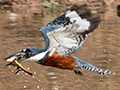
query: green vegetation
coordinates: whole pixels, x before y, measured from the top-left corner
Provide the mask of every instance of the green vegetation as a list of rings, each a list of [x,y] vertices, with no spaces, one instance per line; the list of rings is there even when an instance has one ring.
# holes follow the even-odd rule
[[[89,11],[92,13],[90,14],[97,14],[97,11],[93,10]]]
[[[61,10],[65,9],[65,5],[63,4],[59,4],[61,3],[53,1],[47,2],[49,1],[44,1],[40,3],[42,4],[42,5],[46,7],[51,9],[52,10]]]

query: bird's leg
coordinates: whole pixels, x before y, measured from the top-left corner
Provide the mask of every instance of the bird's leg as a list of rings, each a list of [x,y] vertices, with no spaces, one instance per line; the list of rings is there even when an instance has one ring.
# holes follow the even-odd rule
[[[72,69],[76,72],[74,73],[81,73],[79,72],[82,68],[83,69],[96,72],[99,74],[104,75],[114,75],[116,73],[109,71],[100,69],[91,64],[84,61],[74,56],[71,57],[75,58],[75,59],[78,64]],[[78,70],[78,71],[77,72],[77,70]]]
[[[76,74],[82,76],[83,76],[83,73],[80,71],[81,70],[75,67],[73,69],[75,73]]]

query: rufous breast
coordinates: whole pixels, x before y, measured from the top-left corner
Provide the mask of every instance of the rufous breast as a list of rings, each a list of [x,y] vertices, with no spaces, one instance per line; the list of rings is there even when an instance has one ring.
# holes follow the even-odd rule
[[[43,64],[49,66],[60,68],[65,69],[73,69],[73,66],[74,68],[77,64],[76,60],[73,58],[69,56],[63,56],[56,53],[55,53],[51,56],[47,56],[46,59]]]

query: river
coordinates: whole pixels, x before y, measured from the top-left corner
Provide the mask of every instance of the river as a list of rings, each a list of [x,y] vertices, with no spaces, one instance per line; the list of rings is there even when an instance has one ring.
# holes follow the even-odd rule
[[[30,90],[83,90],[120,90],[120,57],[120,17],[118,17],[116,12],[116,8],[111,8],[103,14],[101,14],[101,22],[98,29],[88,35],[88,38],[79,51],[77,51],[74,55],[81,59],[90,63],[102,69],[112,71],[116,73],[116,75],[112,76],[108,76],[100,75],[94,72],[91,72],[86,70],[82,70],[83,76],[75,75],[73,71],[71,70],[64,70],[52,67],[44,66],[38,64],[32,61],[30,61],[22,62],[22,64],[25,68],[29,68],[34,74],[34,76],[27,75],[22,72],[18,74],[20,75],[15,75],[14,72],[15,68],[11,66],[12,67],[5,67],[6,61],[2,60],[6,57],[19,51],[25,47],[30,46],[32,46],[44,48],[45,43],[43,37],[39,31],[40,28],[52,20],[60,15],[60,13],[56,12],[52,12],[48,9],[40,9],[40,7],[29,8],[29,7],[25,5],[14,8],[5,8],[1,7],[0,14],[0,90],[25,90],[23,89]]]

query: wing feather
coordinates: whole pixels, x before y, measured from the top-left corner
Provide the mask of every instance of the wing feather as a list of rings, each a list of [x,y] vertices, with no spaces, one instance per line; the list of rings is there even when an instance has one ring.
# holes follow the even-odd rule
[[[71,10],[67,11],[66,13],[59,17],[54,20],[46,25],[42,28],[40,30],[44,37],[45,37],[46,43],[46,48],[49,50],[50,54],[48,55],[52,55],[54,52],[58,52],[58,54],[67,55],[71,54],[77,51],[82,45],[86,39],[87,38],[87,34],[92,31],[96,28],[97,28],[100,21],[100,16],[98,15],[92,15],[90,12],[90,10],[86,9],[86,6],[80,6],[79,5],[79,10],[80,8],[81,7],[81,11],[82,9],[83,11],[79,13],[78,10],[78,6],[76,11],[75,8],[77,6],[73,6]],[[82,8],[84,7],[84,9]]]

